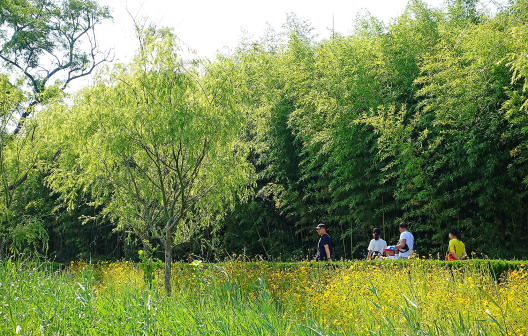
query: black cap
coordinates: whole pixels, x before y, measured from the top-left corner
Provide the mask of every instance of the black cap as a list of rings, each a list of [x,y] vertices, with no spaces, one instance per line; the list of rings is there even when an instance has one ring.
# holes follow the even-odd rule
[[[408,228],[408,224],[404,222],[401,222],[399,225],[400,229],[401,228],[407,229]]]
[[[326,228],[325,224],[318,224],[316,228],[316,230],[322,229],[326,229]]]
[[[381,229],[379,228],[374,228],[373,230],[373,234],[381,234]]]

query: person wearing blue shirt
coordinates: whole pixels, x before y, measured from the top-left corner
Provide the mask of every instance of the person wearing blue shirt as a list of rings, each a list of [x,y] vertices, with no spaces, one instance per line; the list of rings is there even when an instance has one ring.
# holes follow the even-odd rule
[[[316,261],[332,261],[331,257],[332,243],[331,237],[327,233],[325,224],[320,224],[316,226],[317,233],[321,236],[318,244],[318,248],[316,256]]]

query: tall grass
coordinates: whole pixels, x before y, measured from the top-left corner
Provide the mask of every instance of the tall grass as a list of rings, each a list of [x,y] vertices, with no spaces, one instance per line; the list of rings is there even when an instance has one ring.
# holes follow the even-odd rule
[[[213,278],[200,277],[194,285],[176,288],[172,297],[166,298],[162,290],[145,288],[135,267],[121,267],[124,272],[114,283],[102,283],[98,273],[88,266],[75,272],[50,272],[44,269],[27,269],[24,264],[8,261],[0,266],[0,335],[208,335],[317,335],[311,328],[318,330],[315,325],[302,325],[293,320],[283,318],[284,314],[271,297],[263,281],[254,282],[256,297],[240,290],[235,281],[217,281]]]
[[[318,335],[526,335],[528,319],[523,309],[527,304],[528,276],[525,270],[508,273],[497,284],[487,268],[467,266],[459,269],[433,268],[424,263],[410,262],[404,267],[395,263],[355,263],[352,267],[332,268],[315,268],[302,263],[294,269],[276,269],[267,264],[249,264],[237,262],[192,267],[175,263],[173,277],[174,287],[172,296],[167,298],[163,290],[161,274],[152,289],[144,284],[141,270],[134,263],[122,262],[91,266],[78,262],[66,271],[56,271],[9,260],[0,265],[0,335]]]

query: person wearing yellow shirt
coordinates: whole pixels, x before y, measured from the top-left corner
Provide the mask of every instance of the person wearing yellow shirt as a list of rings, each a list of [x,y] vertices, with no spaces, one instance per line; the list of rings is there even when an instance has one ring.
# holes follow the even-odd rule
[[[461,236],[460,232],[456,229],[451,229],[449,232],[449,238],[450,238],[448,255],[447,256],[448,260],[460,260],[466,257],[466,252],[464,243],[461,240]]]

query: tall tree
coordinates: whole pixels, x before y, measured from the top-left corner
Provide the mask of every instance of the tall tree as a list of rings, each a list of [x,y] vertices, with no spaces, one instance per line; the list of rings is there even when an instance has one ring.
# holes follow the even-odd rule
[[[45,0],[0,0],[0,62],[3,66],[1,71],[9,76],[2,78],[2,87],[9,91],[4,97],[11,99],[9,104],[2,104],[0,148],[0,177],[3,183],[0,192],[2,199],[2,214],[0,236],[0,261],[3,256],[4,245],[14,239],[13,233],[18,231],[17,238],[23,237],[22,232],[28,232],[28,239],[34,235],[23,229],[29,227],[19,218],[24,218],[23,213],[14,213],[15,208],[24,209],[25,205],[16,203],[26,199],[26,192],[18,190],[28,179],[37,167],[35,163],[40,154],[34,144],[34,122],[30,128],[24,126],[37,106],[49,103],[55,99],[61,99],[63,91],[71,81],[90,74],[95,67],[108,59],[109,52],[100,52],[94,28],[104,20],[110,19],[109,8],[100,6],[94,0],[71,0],[67,1]],[[18,92],[16,99],[7,97]],[[37,218],[32,218],[31,223],[38,223]]]
[[[95,194],[96,203],[105,206],[104,213],[119,221],[119,229],[133,231],[147,246],[161,244],[165,250],[165,289],[168,296],[171,292],[171,267],[173,246],[188,241],[197,231],[213,225],[238,198],[244,198],[251,173],[251,165],[246,161],[247,147],[240,137],[245,123],[245,114],[233,101],[234,93],[227,70],[210,68],[202,78],[192,64],[187,64],[180,59],[177,39],[170,30],[150,28],[141,33],[141,47],[131,65],[120,65],[98,76],[95,84],[80,93],[71,107],[57,105],[43,115],[43,124],[50,126],[48,140],[61,139],[57,145],[64,151],[48,181],[53,189],[74,199],[79,186]]]

